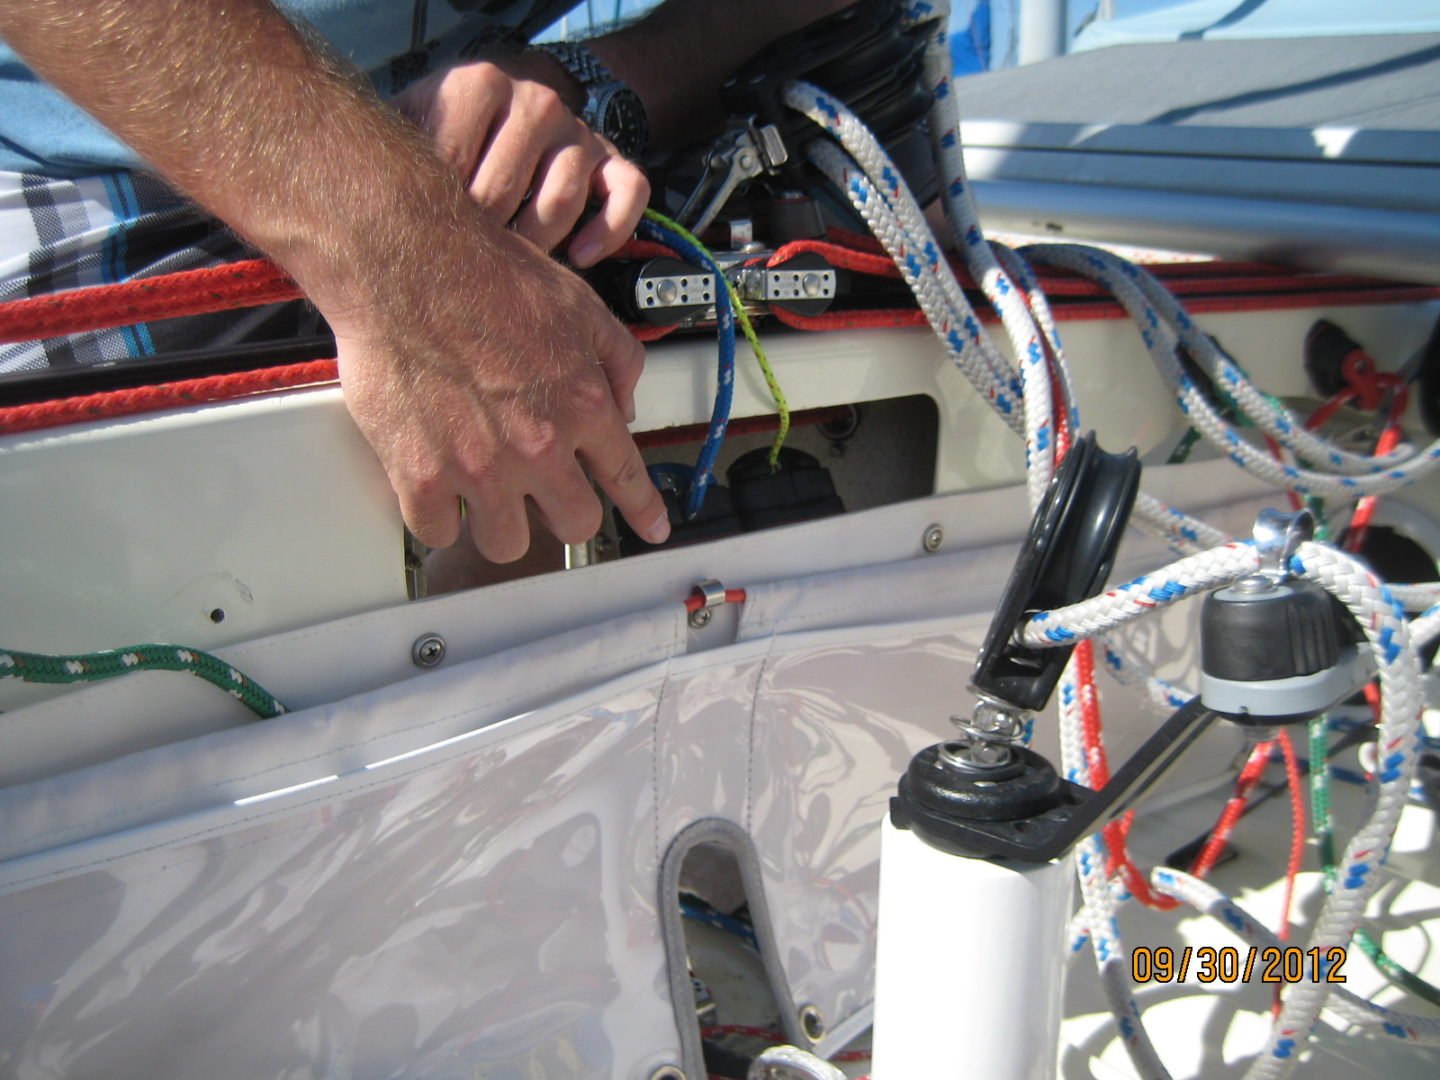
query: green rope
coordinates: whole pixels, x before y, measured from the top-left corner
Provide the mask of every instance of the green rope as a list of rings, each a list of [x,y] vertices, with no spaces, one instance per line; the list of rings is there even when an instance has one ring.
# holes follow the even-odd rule
[[[1307,495],[1304,500],[1305,506],[1312,514],[1316,522],[1314,540],[1318,543],[1327,544],[1331,543],[1333,533],[1325,511],[1325,501],[1323,497],[1312,495]]]
[[[1190,426],[1187,430],[1168,458],[1166,464],[1172,465],[1177,464],[1182,464],[1187,461],[1195,445],[1201,439],[1201,434],[1196,427]]]
[[[104,680],[137,671],[154,670],[180,671],[195,675],[228,692],[261,718],[271,718],[287,711],[281,702],[230,664],[211,654],[174,645],[149,643],[92,653],[65,655],[43,654],[0,649],[0,678],[16,678],[30,682],[52,684],[69,684]]]
[[[776,465],[790,427],[790,410],[787,400],[750,319],[733,284],[722,273],[721,281],[728,293],[735,316],[750,346],[774,401],[779,418],[779,424],[769,457],[770,465]],[[677,233],[687,241],[708,254],[708,249],[689,231],[660,212],[647,208],[644,213],[646,217]]]
[[[1336,875],[1334,842],[1330,819],[1330,796],[1328,756],[1327,717],[1323,715],[1309,721],[1309,746],[1311,811],[1313,827],[1316,836],[1326,892],[1330,892]]]
[[[1329,769],[1326,763],[1328,749],[1326,716],[1310,721],[1309,730],[1310,784],[1312,803],[1312,818],[1317,839],[1326,893],[1331,892],[1337,874],[1334,839],[1330,818],[1330,796]],[[1434,1005],[1440,1006],[1440,990],[1404,967],[1387,954],[1376,940],[1365,929],[1357,929],[1353,941],[1391,983]]]

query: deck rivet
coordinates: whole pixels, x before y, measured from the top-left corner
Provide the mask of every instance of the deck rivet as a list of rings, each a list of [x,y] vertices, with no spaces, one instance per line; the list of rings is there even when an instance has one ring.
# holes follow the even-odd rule
[[[939,524],[932,524],[925,530],[922,540],[924,551],[934,553],[942,546],[944,539],[944,530]]]

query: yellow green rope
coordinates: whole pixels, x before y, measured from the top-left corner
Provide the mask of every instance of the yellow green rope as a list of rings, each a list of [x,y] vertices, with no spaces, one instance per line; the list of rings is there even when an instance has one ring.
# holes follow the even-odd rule
[[[790,427],[790,411],[787,400],[750,319],[733,285],[728,279],[721,275],[721,280],[729,295],[735,315],[753,353],[774,401],[779,418],[779,424],[769,457],[772,467],[776,464]],[[645,212],[646,217],[675,232],[702,251],[708,252],[704,245],[687,230],[660,212],[647,208]]]

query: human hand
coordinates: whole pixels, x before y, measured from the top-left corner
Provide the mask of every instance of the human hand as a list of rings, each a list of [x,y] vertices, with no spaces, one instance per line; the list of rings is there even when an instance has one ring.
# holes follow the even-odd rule
[[[524,554],[528,546],[527,499],[553,536],[566,543],[583,543],[599,530],[602,509],[586,477],[586,469],[635,529],[652,542],[662,542],[670,532],[665,507],[624,424],[634,416],[634,388],[643,367],[643,350],[580,279],[467,205],[390,260],[377,260],[376,278],[363,301],[322,307],[336,334],[341,382],[350,413],[379,456],[397,493],[405,521],[419,539],[432,547],[449,546],[460,535],[462,498],[467,508],[466,522],[479,551],[492,562],[510,562]]]
[[[394,103],[430,137],[438,154],[460,175],[472,198],[499,221],[511,223],[516,231],[546,251],[554,248],[573,230],[592,195],[600,205],[599,213],[576,232],[567,247],[568,258],[575,267],[589,267],[628,240],[648,201],[650,189],[643,172],[606,140],[592,132],[567,106],[562,93],[575,89],[569,75],[547,54],[530,51],[498,60],[471,63],[431,75],[399,95]]]

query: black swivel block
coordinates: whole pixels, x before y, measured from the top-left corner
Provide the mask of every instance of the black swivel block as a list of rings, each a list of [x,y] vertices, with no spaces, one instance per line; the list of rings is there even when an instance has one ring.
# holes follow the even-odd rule
[[[1016,643],[1015,633],[1031,612],[1059,608],[1089,598],[1101,590],[1111,570],[1139,487],[1140,467],[1135,450],[1113,455],[1100,450],[1092,432],[1073,443],[1050,483],[1000,601],[977,662],[973,685],[980,692],[1030,712],[1044,708],[1075,646],[1033,648]]]

